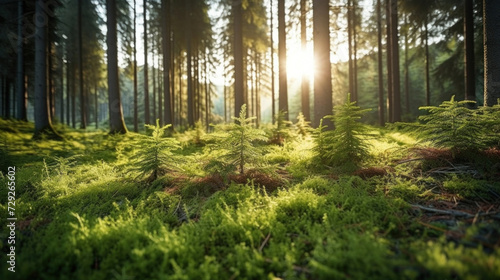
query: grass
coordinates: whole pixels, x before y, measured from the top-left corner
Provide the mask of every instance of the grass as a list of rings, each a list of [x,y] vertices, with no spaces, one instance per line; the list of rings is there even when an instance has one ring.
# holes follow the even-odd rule
[[[64,141],[31,141],[32,125],[10,121],[0,120],[0,127],[9,127],[0,131],[3,175],[7,165],[16,165],[16,273],[12,274],[4,267],[0,273],[1,279],[338,279],[494,279],[500,277],[500,229],[499,218],[500,186],[493,165],[499,162],[494,155],[486,161],[450,162],[453,166],[437,166],[425,158],[417,160],[412,151],[418,144],[411,135],[394,130],[371,128],[378,137],[369,140],[372,159],[363,163],[362,174],[371,176],[336,173],[328,167],[313,162],[312,139],[298,137],[279,146],[265,146],[266,172],[258,170],[242,175],[230,175],[227,183],[203,169],[205,162],[218,155],[200,143],[188,143],[174,153],[184,158],[179,171],[167,174],[152,182],[137,180],[137,174],[128,171],[136,164],[134,157],[142,150],[132,144],[140,137],[136,134],[111,136],[99,131],[84,132],[65,128]],[[7,194],[4,188],[0,200],[0,219],[7,219]],[[7,232],[1,231],[0,238],[3,264],[8,253]],[[452,215],[452,210],[477,215],[470,219]],[[437,214],[420,209],[415,204],[449,212]],[[477,173],[467,172],[458,167],[466,165]],[[6,177],[1,175],[1,184],[6,185]]]

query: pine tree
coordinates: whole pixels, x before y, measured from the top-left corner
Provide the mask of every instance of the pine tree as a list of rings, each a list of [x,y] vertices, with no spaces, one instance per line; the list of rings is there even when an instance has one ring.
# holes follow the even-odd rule
[[[230,125],[226,133],[222,134],[216,143],[216,147],[222,150],[226,151],[222,158],[222,160],[236,167],[237,165],[240,174],[244,174],[246,164],[253,163],[257,163],[262,154],[261,149],[255,145],[255,142],[260,141],[266,141],[265,133],[261,130],[253,127],[252,122],[256,117],[246,117],[246,103],[241,108],[238,118],[234,117],[231,118],[236,121]]]
[[[306,119],[303,113],[301,111],[297,117],[297,122],[295,125],[297,129],[297,131],[302,137],[306,137],[310,132],[311,131],[310,122],[308,121],[306,121]]]
[[[338,167],[342,171],[350,172],[355,170],[360,167],[361,162],[369,156],[369,147],[365,140],[366,137],[370,136],[368,129],[360,120],[363,115],[371,109],[361,109],[355,102],[351,102],[349,94],[345,103],[334,107],[334,115],[325,116],[325,118],[331,119],[335,127],[335,131],[324,131],[324,128],[318,128],[320,134],[316,138],[317,146],[322,146],[317,148],[317,152],[324,163]],[[323,125],[320,122],[320,127]]]
[[[164,138],[165,132],[171,125],[168,125],[161,127],[159,123],[159,119],[157,119],[156,126],[145,124],[146,129],[152,130],[152,135],[150,136],[142,135],[137,143],[141,151],[139,154],[139,159],[137,163],[137,167],[132,169],[141,172],[141,176],[151,176],[148,178],[152,181],[156,180],[161,175],[165,174],[168,170],[172,170],[177,159],[177,157],[171,152],[179,147],[177,140],[170,138]]]
[[[443,147],[450,148],[454,158],[458,152],[465,150],[477,150],[484,147],[483,127],[483,123],[476,110],[467,109],[467,105],[476,103],[468,100],[462,101],[455,101],[454,96],[448,101],[444,101],[440,106],[429,106],[421,107],[418,109],[429,111],[428,115],[418,117],[424,123],[420,127],[420,137],[433,143],[439,147]]]

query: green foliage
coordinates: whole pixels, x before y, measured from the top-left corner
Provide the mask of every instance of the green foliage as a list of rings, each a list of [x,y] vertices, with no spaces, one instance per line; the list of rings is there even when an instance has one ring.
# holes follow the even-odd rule
[[[180,148],[176,140],[172,138],[164,138],[165,131],[172,125],[167,125],[162,127],[159,125],[159,121],[157,118],[156,126],[149,125],[145,125],[147,129],[152,130],[152,136],[141,136],[139,141],[135,142],[140,150],[136,164],[136,167],[132,169],[140,172],[142,176],[149,176],[152,181],[156,180],[160,176],[173,168],[177,160],[178,160],[172,152],[174,150]]]
[[[350,96],[349,94],[345,103],[334,107],[334,115],[324,116],[328,119],[331,119],[336,129],[332,131],[326,131],[321,122],[316,134],[317,153],[325,164],[336,166],[341,171],[351,172],[357,169],[363,160],[369,157],[369,147],[365,137],[370,135],[366,126],[359,121],[363,115],[371,109],[362,109],[353,102],[350,101]]]
[[[276,115],[276,127],[273,128],[271,132],[272,133],[270,141],[271,143],[276,144],[282,146],[286,140],[291,138],[292,137],[290,129],[292,122],[286,120],[285,117],[287,112],[282,110],[280,110]]]
[[[445,101],[437,107],[431,106],[422,107],[419,109],[428,111],[429,115],[424,115],[419,117],[423,124],[420,128],[420,132],[419,136],[423,139],[431,142],[440,147],[450,148],[454,158],[458,152],[465,150],[479,150],[485,147],[484,128],[483,118],[478,113],[478,111],[467,108],[467,104],[475,104],[475,101],[455,101],[454,96],[449,101]]]
[[[252,122],[255,117],[246,118],[246,105],[243,105],[240,111],[239,117],[234,117],[232,118],[235,122],[230,125],[227,129],[228,130],[218,135],[213,135],[218,139],[213,146],[226,152],[220,157],[228,164],[233,165],[238,167],[240,174],[244,173],[245,165],[251,163],[258,164],[260,157],[262,154],[262,149],[255,145],[257,141],[266,141],[265,133],[261,130],[257,129],[252,126]]]
[[[500,137],[497,136],[500,135],[500,99],[497,105],[489,107],[484,106],[479,113],[482,119],[482,123],[484,127],[484,135],[487,145],[491,147],[495,146],[500,148]]]
[[[302,112],[300,112],[297,117],[297,122],[295,125],[297,129],[298,134],[302,136],[302,137],[306,137],[311,131],[310,122],[305,120],[305,118]]]
[[[315,157],[319,159],[321,163],[325,163],[327,162],[327,158],[326,156],[328,148],[329,150],[327,139],[331,137],[332,132],[326,130],[327,126],[322,124],[324,119],[322,118],[318,127],[314,130],[313,135],[315,144],[314,149],[313,147]]]

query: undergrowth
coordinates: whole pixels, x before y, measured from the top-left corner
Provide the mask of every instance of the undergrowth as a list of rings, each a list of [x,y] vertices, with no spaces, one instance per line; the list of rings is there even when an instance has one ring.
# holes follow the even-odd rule
[[[237,163],[216,160],[239,149],[236,144],[229,150],[212,148],[215,141],[205,136],[201,138],[207,145],[186,145],[174,152],[183,158],[179,171],[171,176],[160,176],[147,187],[127,167],[138,164],[134,158],[143,151],[133,144],[144,137],[153,140],[154,136],[141,136],[136,134],[109,136],[102,132],[83,133],[67,129],[64,141],[33,142],[29,137],[31,126],[27,125],[0,132],[7,145],[4,161],[16,164],[16,255],[17,271],[13,275],[4,268],[0,274],[1,279],[343,279],[495,279],[500,277],[499,225],[496,213],[500,196],[500,184],[485,173],[433,173],[436,169],[421,170],[421,162],[407,157],[417,140],[402,131],[370,128],[370,133],[378,136],[369,140],[366,152],[375,156],[365,162],[374,167],[370,172],[385,170],[376,176],[342,175],[315,163],[314,141],[308,136],[284,142],[282,146],[266,144],[263,134],[251,132],[250,119],[241,114],[238,124],[218,128],[239,141],[248,132],[262,140],[251,142],[252,137],[244,137],[255,151],[254,162],[244,157],[244,175],[235,172]],[[470,219],[441,213],[434,215],[417,206],[446,211],[439,205],[455,205],[453,209],[478,216]],[[8,252],[7,233],[3,230],[0,235],[3,264]],[[7,196],[4,190],[0,199],[0,218],[6,220]],[[271,168],[254,170],[263,159]],[[7,178],[1,175],[0,183],[6,185]],[[488,161],[496,164],[495,152]]]

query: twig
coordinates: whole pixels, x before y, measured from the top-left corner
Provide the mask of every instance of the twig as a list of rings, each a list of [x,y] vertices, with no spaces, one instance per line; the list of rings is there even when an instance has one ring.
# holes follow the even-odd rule
[[[409,162],[421,160],[425,160],[425,158],[412,158],[414,159],[409,159],[396,162],[396,166],[397,165]]]
[[[431,208],[419,205],[413,204],[411,204],[411,206],[423,210],[436,213],[445,214],[459,217],[474,218],[475,216],[468,213],[454,210],[443,210]]]
[[[445,232],[446,234],[447,230],[440,228],[430,224],[425,223],[421,221],[418,221],[416,222],[422,225],[433,229],[436,230],[443,232]]]
[[[265,239],[259,248],[259,251],[261,254],[262,250],[270,238],[271,234],[270,232],[266,237]]]

